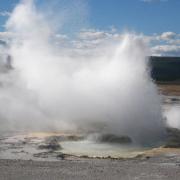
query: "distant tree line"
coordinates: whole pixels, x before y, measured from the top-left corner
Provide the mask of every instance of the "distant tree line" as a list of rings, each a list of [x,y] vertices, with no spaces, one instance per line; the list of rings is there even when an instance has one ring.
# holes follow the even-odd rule
[[[152,56],[149,58],[149,62],[151,71],[151,76],[155,81],[162,82],[180,82],[180,57],[162,57]]]

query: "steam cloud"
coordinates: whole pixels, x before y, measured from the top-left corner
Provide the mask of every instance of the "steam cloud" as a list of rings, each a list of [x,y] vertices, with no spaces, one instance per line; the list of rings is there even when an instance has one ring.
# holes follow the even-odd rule
[[[148,49],[145,43],[141,37],[133,34],[124,34],[122,39],[118,43],[110,41],[103,44],[94,49],[77,49],[70,45],[61,44],[57,46],[54,41],[55,30],[46,18],[46,15],[36,7],[33,0],[25,0],[18,4],[11,14],[6,24],[7,30],[13,34],[13,38],[9,46],[8,51],[12,58],[12,68],[6,72],[2,71],[0,78],[1,85],[0,90],[0,102],[1,106],[0,113],[1,130],[31,130],[70,131],[75,132],[77,131],[88,132],[111,133],[119,135],[128,135],[136,142],[148,142],[158,140],[163,136],[164,130],[164,126],[162,118],[160,99],[156,87],[150,78],[147,68],[147,57]]]
[[[172,107],[166,110],[165,112],[165,116],[167,119],[167,125],[171,127],[180,129],[180,120],[179,122],[180,118],[180,108],[179,106],[176,106]]]

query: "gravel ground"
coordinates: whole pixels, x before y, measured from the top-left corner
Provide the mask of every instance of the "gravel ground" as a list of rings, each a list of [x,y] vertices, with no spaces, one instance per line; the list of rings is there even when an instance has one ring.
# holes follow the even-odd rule
[[[0,180],[87,180],[125,180],[180,180],[180,156],[174,155],[170,155],[168,156],[162,156],[147,158],[139,158],[128,160],[97,159],[83,159],[61,160],[53,162],[41,161],[37,161],[9,160],[0,160]]]

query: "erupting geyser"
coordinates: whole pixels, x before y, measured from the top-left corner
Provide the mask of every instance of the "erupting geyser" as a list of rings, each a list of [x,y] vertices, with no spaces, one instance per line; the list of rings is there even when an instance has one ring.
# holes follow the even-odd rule
[[[1,107],[0,111],[1,123],[1,129],[12,128],[30,130],[48,130],[67,131],[87,133],[91,132],[102,133],[106,133],[118,135],[128,135],[134,142],[141,143],[146,143],[158,141],[164,136],[164,127],[161,109],[161,104],[156,87],[149,76],[147,65],[148,48],[141,37],[133,34],[124,34],[119,38],[119,42],[113,42],[113,40],[108,40],[95,48],[86,49],[83,45],[84,42],[79,39],[67,40],[66,46],[62,43],[57,45],[54,40],[55,36],[54,30],[46,19],[42,11],[40,13],[32,0],[25,0],[15,7],[6,25],[7,30],[12,34],[12,39],[8,48],[8,53],[12,58],[12,69],[5,73],[1,76],[0,99]],[[81,44],[81,49],[71,44],[76,41]]]

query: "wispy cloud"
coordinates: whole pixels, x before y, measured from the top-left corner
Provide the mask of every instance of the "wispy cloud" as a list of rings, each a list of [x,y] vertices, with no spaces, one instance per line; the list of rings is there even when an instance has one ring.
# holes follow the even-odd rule
[[[159,45],[152,47],[152,53],[153,55],[168,56],[180,56],[180,46],[178,45]]]
[[[8,43],[11,39],[13,36],[14,35],[10,32],[0,32],[0,41],[2,41]]]
[[[63,45],[64,46],[72,47],[73,50],[77,50],[79,52],[83,52],[87,53],[91,51],[92,50],[96,50],[97,47],[104,47],[105,43],[108,47],[109,46],[111,42],[115,42],[119,43],[123,38],[125,34],[123,33],[118,32],[118,30],[112,31],[101,30],[93,29],[84,29],[79,33],[75,39],[68,37],[68,35],[60,34],[58,34],[54,35],[53,40],[57,46],[58,47]],[[152,53],[148,55],[169,56],[180,56],[180,33],[177,33],[168,31],[160,34],[146,35],[140,35],[145,41],[149,43],[151,52]],[[9,32],[0,32],[0,40],[7,43],[8,44],[15,35]]]
[[[149,55],[168,56],[180,56],[180,34],[173,32],[167,31],[169,32],[164,32],[160,34],[148,35],[141,35],[142,38],[150,44],[151,54]],[[85,47],[87,48],[92,47],[90,48],[96,47],[96,46],[106,42],[106,40],[120,41],[123,38],[124,34],[122,33],[114,32],[110,32],[95,30],[88,30],[81,32],[79,35],[80,41],[79,39],[78,44],[80,44],[82,48]],[[76,44],[77,46],[77,41]]]
[[[139,0],[146,3],[157,2],[168,2],[168,0]]]
[[[0,11],[0,16],[10,16],[10,12],[6,11],[2,11],[1,13]]]

